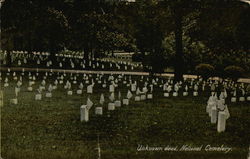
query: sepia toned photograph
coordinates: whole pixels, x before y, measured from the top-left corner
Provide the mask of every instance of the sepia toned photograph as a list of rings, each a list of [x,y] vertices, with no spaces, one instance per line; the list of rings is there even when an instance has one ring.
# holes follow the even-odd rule
[[[250,0],[0,0],[0,138],[0,159],[250,159]]]

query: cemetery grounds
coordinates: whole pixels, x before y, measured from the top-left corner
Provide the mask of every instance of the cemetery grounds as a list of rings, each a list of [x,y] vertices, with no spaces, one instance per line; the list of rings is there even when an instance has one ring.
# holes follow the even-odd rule
[[[57,89],[52,91],[52,98],[46,98],[44,92],[42,92],[42,101],[35,100],[36,91],[45,76],[45,72],[31,72],[32,75],[38,75],[33,86],[34,90],[30,92],[27,90],[28,84],[28,71],[21,75],[21,72],[15,72],[18,78],[22,77],[22,86],[17,98],[19,103],[15,105],[9,101],[15,97],[15,89],[17,80],[13,80],[12,72],[8,75],[9,81],[9,87],[4,87],[4,82],[7,72],[2,72],[1,77],[2,77],[1,88],[3,91],[3,105],[1,108],[1,154],[4,159],[42,159],[46,158],[51,159],[91,159],[95,158],[110,159],[153,159],[175,158],[179,159],[190,158],[198,159],[202,158],[225,159],[246,159],[250,142],[250,101],[231,103],[229,99],[225,100],[230,112],[230,117],[226,122],[226,132],[217,133],[217,124],[211,124],[209,115],[206,112],[207,101],[211,93],[207,88],[205,92],[199,91],[199,96],[193,97],[191,90],[186,98],[181,95],[177,97],[171,96],[167,98],[163,96],[163,92],[159,85],[154,86],[153,95],[153,99],[148,99],[144,101],[134,102],[135,91],[133,97],[127,106],[123,105],[113,111],[108,111],[107,108],[110,94],[108,89],[109,83],[107,74],[102,77],[107,80],[107,88],[103,88],[101,84],[96,83],[94,87],[93,94],[88,94],[86,89],[87,85],[83,79],[83,74],[65,74],[64,83],[58,85]],[[154,147],[178,147],[178,149],[184,145],[192,147],[202,147],[202,151],[138,151],[138,145]],[[80,122],[80,106],[86,103],[88,97],[95,104],[90,110],[90,118],[88,122]],[[118,83],[118,87],[115,90],[115,97],[117,100],[118,91],[122,92],[120,97],[124,98],[130,88],[123,84],[125,75]],[[67,90],[63,89],[67,80],[72,81],[75,75],[77,78],[77,84],[72,84],[73,95],[67,95]],[[104,94],[105,100],[103,107],[103,115],[95,115],[94,110],[95,106],[100,106],[99,100],[102,93]],[[205,151],[207,144],[216,147],[228,147],[233,149],[229,152]],[[57,79],[58,74],[48,72],[46,79],[46,88]],[[141,89],[147,77],[151,81],[151,77],[145,76],[142,80],[142,76],[131,76],[132,81],[136,81]],[[83,94],[77,96],[76,91],[81,81],[84,85]],[[159,77],[159,81],[167,81],[168,77]],[[98,76],[94,73],[90,79],[94,79]],[[117,78],[118,74],[113,76]],[[62,76],[63,72],[58,75]],[[129,76],[126,77],[128,82]]]

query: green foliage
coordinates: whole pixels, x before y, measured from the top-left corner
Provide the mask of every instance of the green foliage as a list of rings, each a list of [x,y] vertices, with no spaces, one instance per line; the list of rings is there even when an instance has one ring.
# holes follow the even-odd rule
[[[210,61],[206,61],[205,58],[206,57],[208,52],[209,52],[209,48],[201,41],[195,41],[191,39],[188,35],[183,34],[183,40],[182,38],[183,44],[183,51],[184,55],[183,55],[185,67],[185,71],[190,71],[192,74],[195,70],[195,65],[196,67],[199,63],[208,62]],[[174,65],[175,53],[175,40],[174,33],[172,32],[166,36],[162,42],[163,47],[165,52],[164,56],[167,60],[168,66],[172,66]]]
[[[239,67],[240,66],[230,65],[232,66],[228,66],[224,69],[225,73],[225,76],[232,79],[232,80],[236,81],[241,77],[243,77],[244,73],[245,72],[243,68]]]
[[[214,74],[215,69],[212,65],[208,64],[201,64],[197,65],[195,69],[197,73],[197,75],[199,75],[205,80],[209,79],[208,78],[213,76]]]
[[[117,24],[119,20],[111,14],[99,14],[95,12],[87,14],[82,14],[78,21],[78,25],[79,25],[77,34],[79,34],[78,37],[82,41],[80,42],[81,48],[87,48],[92,52],[91,50],[98,50],[111,51],[124,48],[130,45],[130,43],[128,39],[122,31],[120,31],[121,27]]]
[[[244,4],[235,0],[229,1],[210,1],[188,0],[180,0],[176,1],[168,0],[159,1],[155,0],[139,0],[135,3],[129,3],[118,1],[109,2],[105,0],[56,0],[50,1],[24,0],[20,1],[12,0],[5,0],[1,10],[2,17],[1,26],[1,48],[5,50],[13,50],[42,51],[58,52],[65,48],[76,51],[84,51],[92,54],[106,52],[111,52],[114,50],[141,51],[143,57],[147,58],[144,63],[150,67],[155,63],[154,57],[160,58],[159,62],[164,62],[160,65],[166,65],[177,68],[185,73],[194,73],[195,67],[200,63],[208,63],[214,66],[218,71],[218,75],[223,72],[224,67],[231,65],[241,65],[246,71],[250,72],[249,49],[250,43],[249,38],[250,34],[249,25],[249,7]],[[145,56],[146,52],[150,54],[150,57]]]
[[[112,51],[113,50],[118,50],[123,48],[129,45],[128,40],[124,35],[124,34],[116,32],[110,32],[106,30],[105,30],[97,33],[97,37],[99,48],[106,50]]]

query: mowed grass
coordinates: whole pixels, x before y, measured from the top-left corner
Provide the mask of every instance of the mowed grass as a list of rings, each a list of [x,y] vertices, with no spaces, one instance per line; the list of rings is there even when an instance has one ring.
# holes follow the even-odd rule
[[[123,106],[111,112],[107,110],[109,92],[108,87],[104,89],[98,84],[95,85],[94,94],[88,95],[86,92],[86,86],[85,84],[83,95],[76,95],[77,85],[72,84],[73,96],[68,96],[62,85],[59,84],[57,90],[52,91],[54,97],[46,99],[43,91],[43,101],[35,101],[35,92],[27,92],[28,82],[24,82],[21,88],[21,92],[18,97],[18,105],[10,104],[10,99],[14,98],[14,91],[16,81],[10,83],[9,88],[3,88],[3,83],[0,84],[4,92],[4,105],[1,110],[2,124],[2,157],[6,159],[89,159],[98,158],[97,149],[98,134],[99,136],[102,159],[157,159],[174,158],[179,159],[194,158],[243,159],[247,159],[248,148],[250,144],[250,103],[246,102],[233,104],[228,104],[231,116],[227,121],[226,132],[221,133],[217,133],[216,126],[210,123],[210,119],[205,109],[207,100],[209,96],[207,92],[203,93],[200,97],[176,97],[164,98],[163,93],[161,88],[154,88],[154,99],[141,102],[134,102],[133,98],[128,106]],[[211,151],[213,152],[202,151],[198,152],[159,152],[137,151],[137,144],[153,146],[165,146],[170,145],[180,147],[185,144],[189,145],[198,146],[204,145],[232,147],[234,151],[227,153]],[[86,103],[88,96],[95,104],[90,111],[90,121],[86,123],[80,122],[80,106]],[[98,105],[101,93],[104,93],[105,97],[104,112],[103,116],[98,116],[94,114],[94,107]],[[116,93],[120,90],[123,98],[126,95],[128,88],[120,85]],[[34,88],[38,88],[41,79],[35,84]],[[55,79],[53,76],[49,79]]]

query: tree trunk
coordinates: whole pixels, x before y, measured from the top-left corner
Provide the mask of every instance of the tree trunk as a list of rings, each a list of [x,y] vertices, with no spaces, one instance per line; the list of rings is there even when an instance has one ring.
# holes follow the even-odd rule
[[[55,46],[53,41],[52,43],[51,41],[50,52],[50,53],[49,57],[52,62],[52,64],[53,66],[56,62],[56,58],[55,53],[56,55],[56,50],[54,46]]]
[[[176,53],[175,58],[175,73],[174,80],[177,81],[182,81],[183,79],[183,69],[184,64],[183,53],[182,36],[183,29],[182,26],[182,16],[179,12],[175,12],[175,49]]]
[[[6,62],[6,66],[9,67],[11,67],[12,63],[11,58],[11,53],[8,49],[7,51]]]
[[[84,56],[85,64],[85,68],[89,68],[89,57],[90,51],[86,46],[84,49]]]

